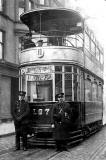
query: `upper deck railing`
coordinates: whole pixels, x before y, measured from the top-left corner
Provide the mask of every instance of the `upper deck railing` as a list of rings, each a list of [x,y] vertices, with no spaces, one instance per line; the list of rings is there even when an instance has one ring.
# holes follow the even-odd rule
[[[67,36],[42,36],[35,35],[29,36],[27,35],[22,37],[21,40],[21,50],[22,50],[34,47],[41,47],[56,46],[64,46],[76,48],[80,49],[78,48],[82,49],[83,45],[83,36],[81,33],[79,34]]]

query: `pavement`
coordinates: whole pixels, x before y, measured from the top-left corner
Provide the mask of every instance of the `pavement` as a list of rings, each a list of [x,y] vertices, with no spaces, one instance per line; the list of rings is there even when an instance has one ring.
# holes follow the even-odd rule
[[[9,121],[11,122],[7,122],[3,123],[4,122],[0,123],[0,137],[10,135],[15,133],[15,130],[13,121]]]

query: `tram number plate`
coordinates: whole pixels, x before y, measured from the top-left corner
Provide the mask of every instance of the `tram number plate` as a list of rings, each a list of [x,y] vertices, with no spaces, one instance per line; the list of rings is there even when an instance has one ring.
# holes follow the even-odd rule
[[[48,108],[44,109],[38,109],[38,111],[35,110],[37,109],[33,109],[33,113],[35,114],[36,113],[41,116],[42,115],[49,115],[49,113],[50,109]]]

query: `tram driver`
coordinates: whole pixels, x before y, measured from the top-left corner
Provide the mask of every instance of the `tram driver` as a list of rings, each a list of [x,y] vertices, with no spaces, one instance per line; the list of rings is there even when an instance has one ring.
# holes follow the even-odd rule
[[[25,96],[26,92],[22,91],[19,91],[19,93],[18,98],[20,98],[16,101],[15,105],[12,110],[12,114],[14,121],[16,136],[16,146],[15,150],[20,150],[20,143],[21,145],[20,141],[21,139],[19,138],[22,138],[23,148],[24,151],[28,150],[27,149],[27,136],[29,128],[29,122],[30,110],[29,105],[25,100]]]
[[[72,110],[70,107],[69,103],[65,102],[64,99],[64,93],[60,93],[56,95],[56,97],[58,101],[58,102],[54,104],[52,114],[52,128],[54,128],[54,138],[56,142],[57,151],[60,151],[67,150],[66,144],[67,146],[67,140],[69,137],[69,130],[71,122],[71,118]]]
[[[39,47],[43,46],[43,40],[39,40],[38,42],[37,40],[37,46]]]

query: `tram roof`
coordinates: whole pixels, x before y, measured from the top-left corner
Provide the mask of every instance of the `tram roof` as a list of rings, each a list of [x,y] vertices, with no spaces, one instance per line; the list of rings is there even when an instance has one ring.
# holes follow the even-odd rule
[[[79,30],[77,32],[81,31],[81,25],[79,28],[77,24],[82,22],[82,18],[80,14],[77,12],[71,9],[60,8],[51,8],[49,9],[40,9],[32,10],[28,12],[24,13],[20,16],[21,21],[28,26],[28,28],[35,31],[36,32],[41,33],[39,32],[44,32],[45,34],[49,32],[50,31],[61,31],[61,33],[64,32],[71,32],[73,27],[73,29],[78,28],[75,30]],[[74,30],[73,31],[74,33]]]

